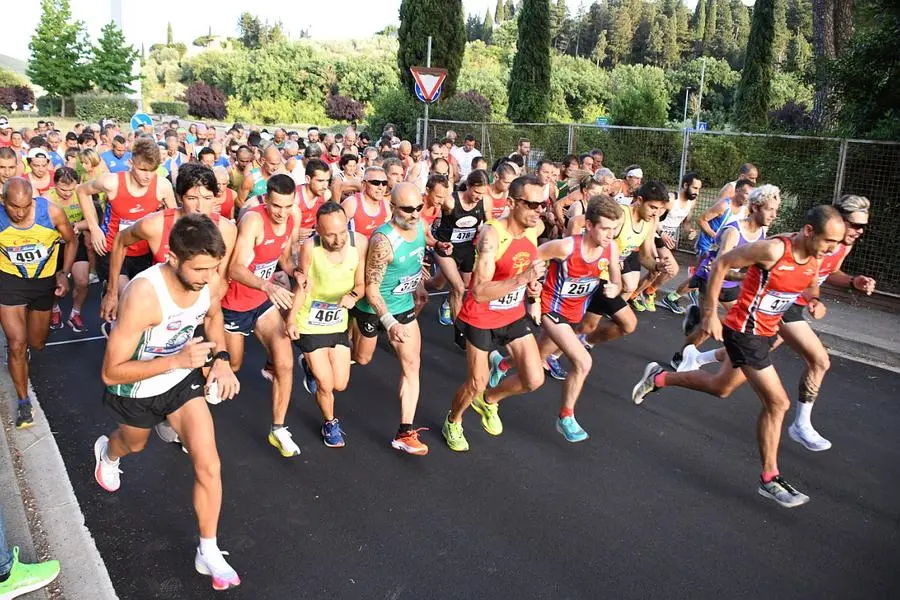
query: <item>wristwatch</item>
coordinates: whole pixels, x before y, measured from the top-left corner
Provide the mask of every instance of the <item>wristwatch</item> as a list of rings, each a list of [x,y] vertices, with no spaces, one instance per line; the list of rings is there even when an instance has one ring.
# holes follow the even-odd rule
[[[225,351],[220,351],[213,356],[213,361],[218,360],[220,359],[230,363],[230,356],[229,352]]]

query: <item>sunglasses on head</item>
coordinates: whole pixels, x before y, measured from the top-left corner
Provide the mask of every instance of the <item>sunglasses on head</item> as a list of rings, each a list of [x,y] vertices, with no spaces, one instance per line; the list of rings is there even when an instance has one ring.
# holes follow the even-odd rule
[[[538,201],[534,202],[521,198],[514,198],[515,201],[521,202],[525,204],[530,210],[540,210],[544,205],[544,201]]]
[[[366,184],[367,183],[374,186],[386,186],[388,182],[386,181],[388,180],[366,180]]]
[[[412,214],[416,212],[421,212],[424,207],[424,204],[420,204],[415,206],[402,206],[394,205],[397,209],[407,214]]]

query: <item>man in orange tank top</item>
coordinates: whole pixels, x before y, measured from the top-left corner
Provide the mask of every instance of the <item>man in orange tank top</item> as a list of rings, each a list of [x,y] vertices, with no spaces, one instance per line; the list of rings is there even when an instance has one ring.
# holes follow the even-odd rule
[[[544,206],[543,185],[535,176],[524,176],[512,181],[509,192],[512,207],[508,219],[486,223],[481,229],[477,246],[477,257],[470,285],[456,324],[465,336],[468,368],[467,379],[457,391],[441,432],[453,451],[467,451],[469,447],[462,426],[463,415],[470,405],[481,415],[482,426],[490,435],[501,435],[503,428],[498,412],[498,403],[506,397],[535,390],[543,384],[544,376],[539,350],[533,332],[539,318],[540,304],[535,302],[540,293],[540,279],[546,271],[545,261],[550,257],[541,257],[536,245],[536,232]],[[496,387],[486,391],[490,372],[488,353],[501,346],[508,347],[518,373],[505,379]],[[531,319],[526,314],[526,305],[531,313]]]
[[[369,239],[376,229],[389,220],[392,212],[386,194],[389,184],[387,174],[383,168],[374,166],[366,169],[362,192],[349,197],[343,201],[342,206],[351,224],[351,229],[360,233]]]
[[[634,386],[632,400],[639,405],[648,394],[662,388],[675,386],[702,391],[724,399],[748,379],[763,404],[757,427],[757,436],[762,464],[762,471],[758,490],[759,494],[788,508],[807,503],[810,498],[793,488],[778,472],[777,457],[783,421],[791,402],[769,355],[784,314],[801,293],[808,297],[810,314],[817,319],[825,315],[825,306],[819,301],[818,268],[819,260],[831,253],[844,238],[845,226],[840,213],[831,206],[822,205],[809,210],[802,231],[743,245],[717,258],[707,279],[707,294],[704,299],[702,329],[717,340],[723,341],[727,355],[716,375],[698,370],[679,373],[667,372],[656,362],[648,364],[640,381]],[[717,312],[719,294],[728,270],[749,267],[740,295],[726,317],[724,329]]]

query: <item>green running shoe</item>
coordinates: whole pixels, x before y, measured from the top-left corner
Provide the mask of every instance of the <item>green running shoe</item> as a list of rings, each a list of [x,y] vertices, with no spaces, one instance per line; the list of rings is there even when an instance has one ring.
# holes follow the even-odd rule
[[[39,589],[51,583],[58,575],[60,571],[60,563],[55,560],[34,564],[24,564],[19,562],[19,547],[13,547],[12,552],[13,562],[7,579],[0,583],[0,599],[11,599]]]
[[[481,416],[481,422],[484,429],[490,434],[496,436],[501,435],[503,431],[503,426],[498,413],[498,403],[490,404],[485,402],[483,393],[475,398],[472,404],[473,409]]]
[[[456,423],[449,421],[449,412],[442,427],[442,433],[450,449],[457,452],[469,451],[469,445],[464,435],[463,427],[461,423]]]

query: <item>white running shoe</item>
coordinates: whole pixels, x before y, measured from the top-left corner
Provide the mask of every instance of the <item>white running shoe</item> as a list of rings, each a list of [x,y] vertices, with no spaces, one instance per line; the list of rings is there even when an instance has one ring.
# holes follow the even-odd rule
[[[812,426],[802,426],[794,423],[789,426],[788,432],[791,439],[801,444],[807,449],[814,452],[823,451],[830,449],[832,445],[830,441],[821,436]]]
[[[769,482],[765,483],[760,480],[758,492],[761,496],[775,501],[782,506],[787,508],[791,508],[805,504],[810,500],[809,496],[801,493],[794,488],[779,475],[774,478]]]
[[[293,457],[301,454],[299,447],[292,441],[292,436],[287,427],[282,427],[269,433],[268,438],[269,443],[277,449],[285,457]]]
[[[221,550],[204,555],[198,546],[195,558],[195,568],[197,572],[203,575],[211,576],[213,589],[220,591],[239,586],[241,582],[239,577],[236,572],[226,561],[223,555],[229,554]]]
[[[691,344],[682,349],[682,360],[678,366],[677,372],[684,372],[698,370],[700,367],[697,360],[699,352],[695,345]]]
[[[154,430],[162,441],[169,443],[180,443],[181,441],[176,431],[167,420],[165,420],[154,426]]]
[[[645,368],[643,372],[642,377],[633,388],[632,399],[634,404],[638,405],[642,403],[647,394],[657,390],[654,380],[656,376],[665,371],[657,362],[651,362]]]
[[[95,464],[95,478],[98,484],[104,489],[109,492],[114,492],[118,490],[120,486],[120,479],[119,460],[112,464],[103,460],[102,456],[107,454],[109,439],[105,435],[99,437],[95,442],[94,446]]]

